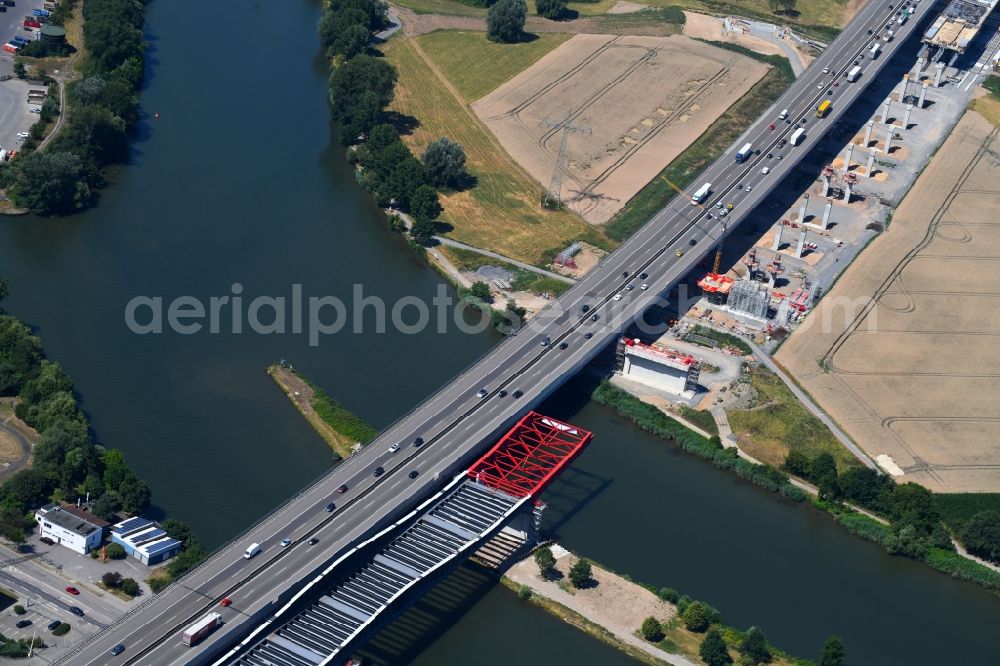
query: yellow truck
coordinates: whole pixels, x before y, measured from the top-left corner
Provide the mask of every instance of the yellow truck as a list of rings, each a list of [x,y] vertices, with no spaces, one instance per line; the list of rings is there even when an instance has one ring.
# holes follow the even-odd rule
[[[818,118],[823,118],[827,114],[831,107],[831,100],[825,100],[817,107],[815,116]]]

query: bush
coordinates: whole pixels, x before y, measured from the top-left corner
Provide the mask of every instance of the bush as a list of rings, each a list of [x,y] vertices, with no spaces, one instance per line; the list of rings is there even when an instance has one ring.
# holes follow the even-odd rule
[[[135,597],[139,595],[141,591],[141,589],[137,581],[131,578],[126,578],[121,581],[120,587],[123,592],[131,597]]]
[[[583,588],[592,582],[592,565],[586,558],[580,558],[571,568],[569,574],[569,579],[574,588]]]
[[[107,588],[111,589],[118,588],[123,583],[123,576],[118,572],[107,572],[102,575],[102,582]]]
[[[150,587],[151,591],[155,594],[163,590],[172,582],[169,577],[159,576],[148,578],[146,582]]]
[[[63,621],[57,628],[52,631],[53,635],[58,637],[67,634],[71,629],[71,625]]]
[[[664,636],[662,624],[655,618],[649,615],[643,622],[640,629],[640,633],[644,639],[650,642],[659,642]]]
[[[564,15],[567,5],[567,0],[536,0],[536,10],[538,15],[551,20],[557,20]]]
[[[699,654],[707,666],[722,666],[732,663],[732,659],[728,652],[726,644],[721,632],[717,627],[713,627],[706,635],[699,649]]]
[[[989,510],[977,513],[966,522],[960,533],[960,539],[969,552],[979,557],[995,562],[1000,562],[1000,513]]]
[[[676,605],[680,597],[679,593],[672,588],[664,587],[657,592],[658,597],[662,600]]]
[[[127,555],[125,549],[120,544],[112,543],[105,546],[105,555],[108,559],[117,560],[124,559]]]
[[[527,585],[520,585],[517,591],[518,597],[522,601],[527,601],[531,599],[533,592],[531,588]]]
[[[13,609],[15,614],[18,615],[22,615],[26,613],[26,610],[22,605],[18,604],[13,607]]]

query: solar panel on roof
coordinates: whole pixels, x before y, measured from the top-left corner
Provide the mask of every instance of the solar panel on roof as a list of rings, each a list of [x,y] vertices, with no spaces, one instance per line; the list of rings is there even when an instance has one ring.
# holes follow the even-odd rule
[[[131,536],[129,540],[138,545],[159,539],[167,534],[165,530],[159,528],[155,528],[145,532]]]
[[[116,534],[122,535],[130,533],[147,526],[153,524],[151,520],[135,517],[127,520],[112,529],[112,532]]]
[[[142,547],[142,550],[151,556],[167,550],[171,549],[180,545],[180,541],[168,538],[161,541],[147,544]]]

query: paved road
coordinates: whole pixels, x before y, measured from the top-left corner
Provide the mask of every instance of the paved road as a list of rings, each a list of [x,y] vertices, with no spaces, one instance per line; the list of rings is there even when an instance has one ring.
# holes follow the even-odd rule
[[[194,662],[228,633],[221,629],[196,648],[182,647],[178,633],[230,595],[234,605],[220,611],[229,627],[267,607],[277,598],[377,528],[390,523],[442,485],[454,473],[467,464],[530,407],[538,403],[581,368],[705,256],[724,231],[718,219],[680,196],[523,329],[503,342],[411,413],[407,414],[359,454],[352,456],[178,583],[140,606],[63,663],[86,665],[133,663],[177,664]],[[838,76],[839,86],[821,69],[832,65],[840,75],[871,45],[867,31],[879,29],[891,13],[881,1],[868,4],[804,74],[736,144],[752,141],[762,152],[737,165],[729,152],[699,177],[692,190],[707,181],[713,183],[711,202],[732,202],[736,208],[728,220],[732,226],[758,205],[859,94],[863,87]],[[926,1],[877,61],[864,60],[864,84],[917,27],[932,3]],[[790,136],[796,125],[776,122],[777,113],[786,107],[805,122],[807,137],[800,146],[776,150],[778,140]],[[833,99],[833,112],[825,119],[816,119],[812,110],[825,98]],[[264,552],[249,561],[241,556],[248,543],[261,542]],[[112,659],[107,651],[119,641],[127,647],[123,654]],[[370,473],[377,464],[385,467],[386,473],[376,481]],[[323,508],[333,498],[339,509],[331,515]],[[386,451],[391,442],[404,446],[395,456]],[[767,159],[767,152],[782,152],[785,160]],[[422,471],[416,481],[406,478],[410,469]],[[321,541],[316,547],[304,543],[313,534]],[[286,536],[294,541],[287,549],[277,543]],[[754,186],[752,192],[736,188],[737,182]],[[343,495],[334,490],[343,483],[349,487]],[[480,387],[488,391],[484,399],[475,396]],[[768,176],[759,173],[766,164],[773,170]],[[412,445],[417,436],[425,441],[419,448]],[[643,281],[652,286],[648,291],[637,287]]]
[[[17,442],[21,450],[21,454],[19,458],[11,462],[7,467],[0,469],[0,482],[24,467],[29,457],[31,450],[31,444],[21,431],[5,422],[0,422],[0,429],[14,438]]]

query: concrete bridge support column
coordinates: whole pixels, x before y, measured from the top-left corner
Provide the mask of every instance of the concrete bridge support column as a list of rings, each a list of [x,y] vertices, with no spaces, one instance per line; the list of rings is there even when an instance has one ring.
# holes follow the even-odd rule
[[[845,182],[844,193],[844,199],[845,203],[850,203],[852,196],[852,187],[850,182]]]
[[[918,77],[922,71],[924,67],[925,61],[924,57],[920,57],[916,62],[914,72],[914,76]]]
[[[925,100],[926,94],[929,84],[927,81],[923,81],[918,101],[918,108],[923,109],[925,104]]]
[[[772,250],[776,252],[779,250],[780,246],[783,229],[785,225],[780,223],[779,223],[776,228],[774,237],[772,245]]]
[[[945,67],[944,63],[939,62],[935,66],[936,69],[934,85],[936,88],[940,87],[941,81]]]
[[[806,237],[807,232],[804,227],[800,227],[800,232],[796,252],[796,257],[801,258],[805,247]]]
[[[905,108],[904,118],[903,123],[903,127],[904,131],[909,129],[909,122],[911,113],[913,109],[913,104],[907,104]]]
[[[887,156],[889,153],[891,148],[891,144],[893,136],[893,126],[887,124],[886,129],[886,136],[884,148],[884,152]]]
[[[844,170],[845,172],[849,171],[852,163],[852,160],[854,144],[848,144],[846,148],[845,157]]]
[[[799,209],[798,224],[804,224],[805,222],[807,207],[809,199],[808,195],[805,195]]]
[[[888,97],[884,102],[882,109],[881,120],[882,123],[886,123],[887,121],[890,109],[891,100]]]
[[[873,169],[876,152],[876,148],[869,148],[869,154],[866,172],[867,177],[872,177],[873,173]]]
[[[821,196],[825,197],[828,196],[831,184],[829,176],[823,175],[823,184]]]
[[[866,124],[863,144],[866,148],[869,147],[872,132],[874,124],[874,120],[869,120]]]
[[[828,200],[825,207],[823,215],[822,220],[821,228],[825,230],[829,228],[829,222],[832,210],[832,201]]]

